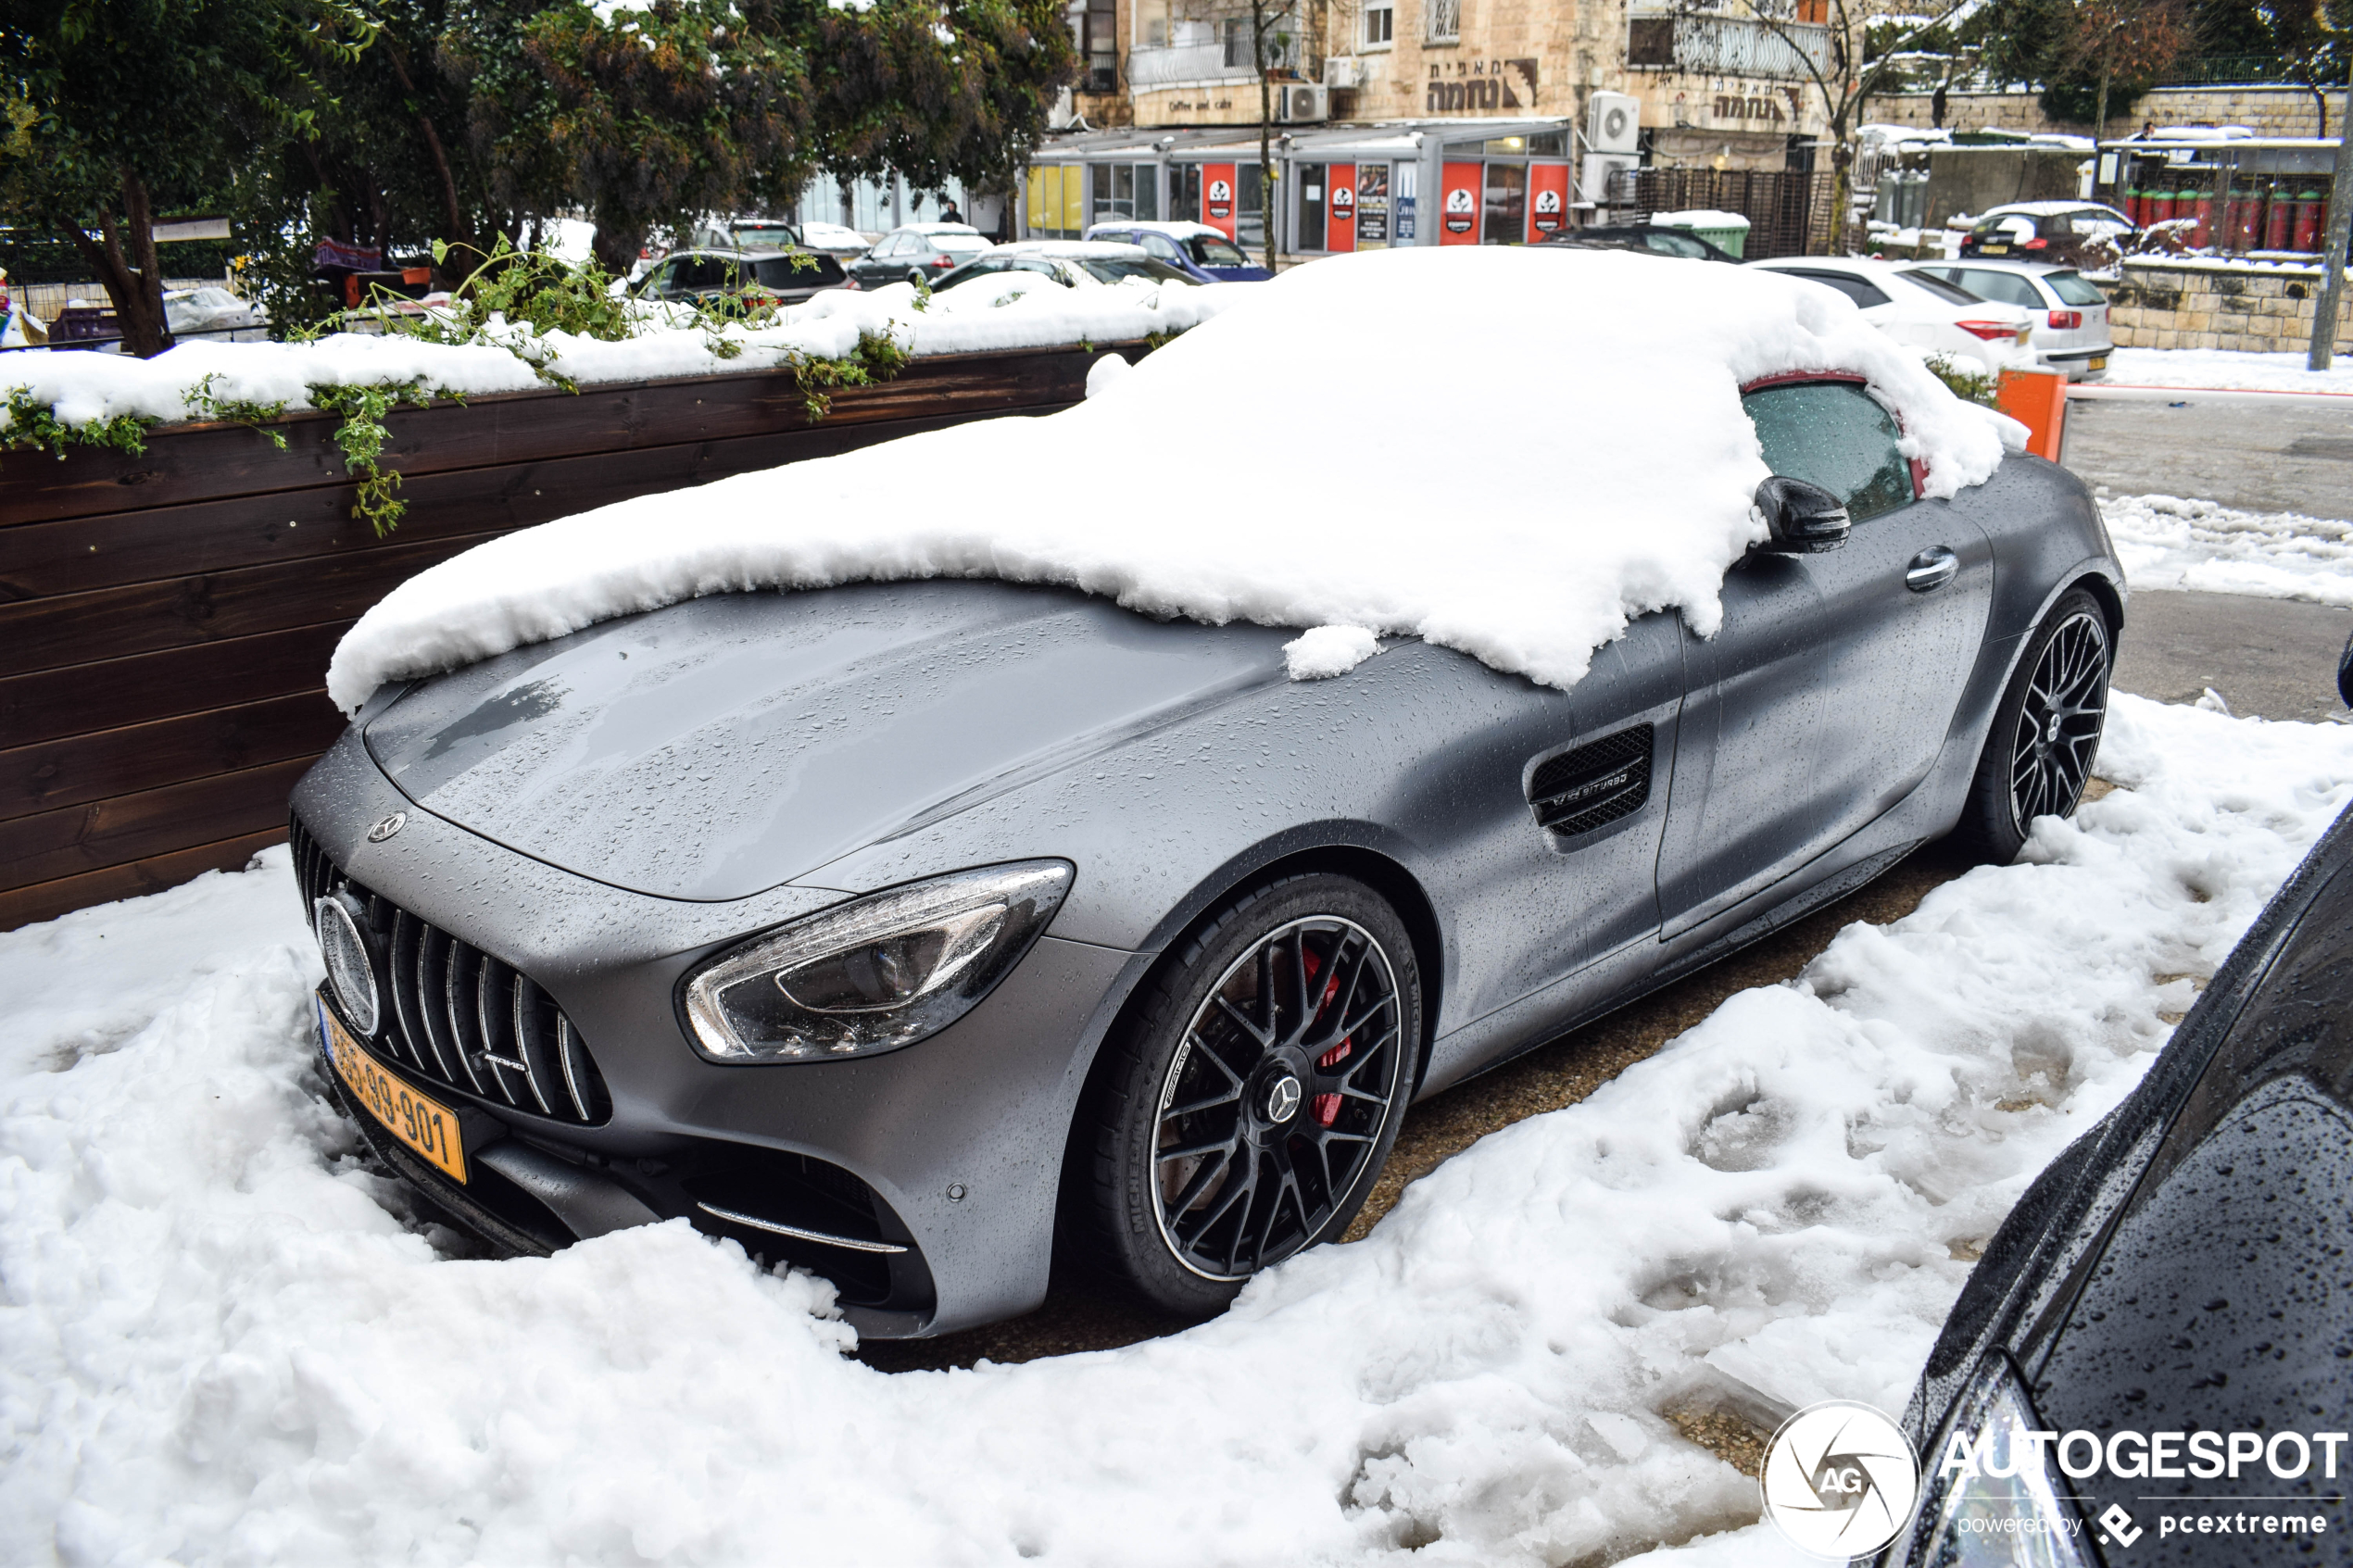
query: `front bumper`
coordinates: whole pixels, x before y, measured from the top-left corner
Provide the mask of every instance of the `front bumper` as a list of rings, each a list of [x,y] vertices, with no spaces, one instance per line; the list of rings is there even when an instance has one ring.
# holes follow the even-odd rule
[[[674,1007],[677,981],[703,957],[747,935],[843,897],[830,891],[786,887],[724,905],[664,900],[608,886],[530,859],[419,809],[373,767],[352,730],[296,788],[294,810],[341,873],[378,897],[513,967],[547,991],[587,1045],[610,1096],[610,1115],[594,1126],[544,1117],[429,1080],[419,1086],[465,1110],[469,1143],[508,1150],[464,1189],[408,1154],[363,1112],[355,1117],[387,1164],[456,1219],[505,1250],[546,1251],[594,1232],[595,1218],[642,1206],[647,1219],[682,1217],[772,1261],[790,1261],[834,1279],[860,1332],[884,1337],[935,1334],[1021,1313],[1044,1298],[1064,1145],[1095,1046],[1148,958],[1047,935],[981,1005],[936,1037],[882,1057],[831,1062],[721,1067],[691,1049]],[[904,1246],[905,1252],[850,1252],[720,1219],[711,1209],[782,1222],[793,1228]],[[406,826],[379,845],[366,842],[367,825],[406,811]],[[384,1068],[416,1079],[382,1035],[367,1044]],[[868,1197],[862,1232],[853,1211]]]

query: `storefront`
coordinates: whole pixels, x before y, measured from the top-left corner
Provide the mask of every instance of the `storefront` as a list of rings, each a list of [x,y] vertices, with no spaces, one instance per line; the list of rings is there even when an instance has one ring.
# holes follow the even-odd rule
[[[1571,169],[1574,135],[1567,120],[1451,120],[1287,130],[1275,146],[1277,247],[1282,255],[1316,256],[1406,245],[1529,243],[1573,222]],[[1255,256],[1265,245],[1258,139],[1254,130],[1125,131],[1061,137],[1041,149],[1024,175],[1024,236],[1076,239],[1092,224],[1124,219],[1192,220],[1218,229]],[[1425,191],[1438,193],[1434,213],[1422,199]]]

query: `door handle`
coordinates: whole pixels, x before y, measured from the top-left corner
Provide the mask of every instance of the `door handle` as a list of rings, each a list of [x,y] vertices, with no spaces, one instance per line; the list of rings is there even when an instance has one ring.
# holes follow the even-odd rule
[[[1959,568],[1958,558],[1951,548],[1939,545],[1922,550],[1907,564],[1905,578],[1906,587],[1916,593],[1928,593],[1943,587],[1957,574]]]

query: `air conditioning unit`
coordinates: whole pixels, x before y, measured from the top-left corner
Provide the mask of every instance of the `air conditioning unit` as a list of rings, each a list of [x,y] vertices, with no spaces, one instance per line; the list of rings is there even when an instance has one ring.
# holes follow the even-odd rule
[[[1324,85],[1329,89],[1345,90],[1357,88],[1363,84],[1365,61],[1358,56],[1327,56],[1324,64]]]
[[[1323,122],[1329,119],[1329,88],[1323,84],[1287,82],[1277,84],[1276,119],[1280,123],[1296,124]]]
[[[1615,176],[1639,166],[1639,157],[1632,154],[1604,154],[1589,153],[1583,157],[1579,182],[1579,198],[1599,207],[1610,204],[1609,185]]]
[[[1594,92],[1589,102],[1587,142],[1591,153],[1614,155],[1637,153],[1640,124],[1640,101],[1631,95],[1612,92]]]

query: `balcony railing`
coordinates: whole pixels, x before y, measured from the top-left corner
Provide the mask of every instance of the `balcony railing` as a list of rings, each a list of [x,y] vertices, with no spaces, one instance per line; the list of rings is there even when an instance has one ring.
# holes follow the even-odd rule
[[[1247,25],[1210,41],[1165,45],[1139,45],[1128,51],[1127,80],[1133,90],[1148,90],[1195,82],[1251,81],[1257,75],[1251,64],[1251,39]],[[1270,39],[1270,69],[1296,69],[1301,54],[1297,25],[1287,16],[1278,30],[1288,35],[1288,43],[1277,44]]]
[[[1828,70],[1831,29],[1824,25],[1789,22],[1771,28],[1753,19],[1705,17],[1673,13],[1636,13],[1629,18],[1629,65],[1636,69],[1677,70],[1768,80],[1810,80],[1809,60],[1815,69]]]

